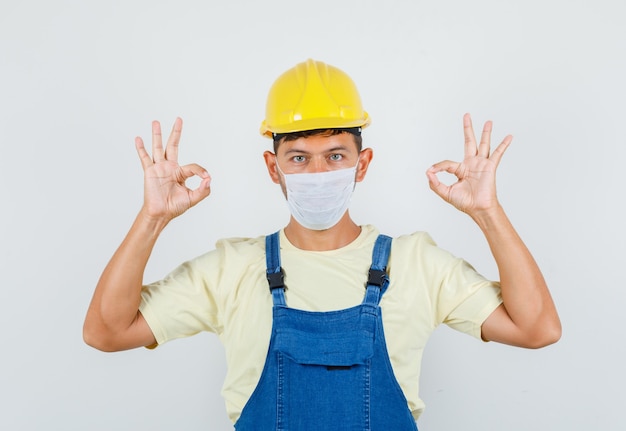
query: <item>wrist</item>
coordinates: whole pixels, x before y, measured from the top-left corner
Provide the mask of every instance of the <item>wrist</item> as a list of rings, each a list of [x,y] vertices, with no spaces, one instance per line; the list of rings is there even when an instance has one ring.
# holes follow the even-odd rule
[[[170,221],[172,219],[161,215],[155,215],[151,214],[145,207],[142,207],[137,217],[136,222],[140,224],[143,228],[154,233],[158,235],[167,225]]]
[[[496,202],[495,204],[487,208],[477,210],[471,213],[470,216],[478,225],[483,231],[489,230],[496,226],[500,225],[502,221],[507,219],[504,210],[500,204]]]

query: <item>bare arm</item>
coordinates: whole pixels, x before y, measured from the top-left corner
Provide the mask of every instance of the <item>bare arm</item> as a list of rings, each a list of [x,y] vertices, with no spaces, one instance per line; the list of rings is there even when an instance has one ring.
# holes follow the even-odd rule
[[[141,138],[136,139],[136,147],[144,172],[144,203],[130,230],[104,270],[97,285],[84,322],[83,336],[86,343],[102,351],[116,351],[155,344],[155,338],[139,310],[144,271],[153,248],[160,233],[171,220],[199,202],[210,194],[210,176],[203,168],[195,164],[178,166],[178,146],[182,129],[182,120],[178,118],[175,122],[165,149],[163,149],[160,124],[155,121],[152,125],[152,158],[147,152]],[[196,175],[202,178],[197,189],[191,190],[185,186],[185,180]]]
[[[544,279],[538,266],[527,248],[513,227],[497,199],[495,184],[495,172],[502,156],[512,140],[512,136],[507,136],[490,155],[491,122],[486,123],[482,133],[480,144],[477,146],[470,117],[467,113],[464,117],[465,155],[463,162],[443,161],[432,166],[427,172],[431,189],[445,200],[472,217],[484,233],[498,267],[502,292],[503,304],[492,313],[482,325],[482,335],[484,339],[523,347],[538,348],[555,342],[561,337],[561,327],[559,317]],[[443,171],[454,174],[458,180],[455,184],[448,186],[441,183],[436,174]]]
[[[559,317],[544,279],[534,259],[514,229],[501,207],[498,207],[493,212],[482,214],[475,219],[485,235],[498,267],[502,289],[503,305],[494,311],[482,325],[482,335],[484,339],[529,348],[539,348],[556,342],[561,337],[561,327]]]

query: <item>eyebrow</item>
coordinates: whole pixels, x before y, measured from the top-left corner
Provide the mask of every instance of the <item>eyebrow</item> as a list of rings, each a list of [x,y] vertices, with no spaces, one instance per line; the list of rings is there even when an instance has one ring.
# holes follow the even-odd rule
[[[349,151],[348,147],[343,145],[339,145],[331,148],[325,151],[325,153],[330,153],[340,151]],[[297,149],[293,148],[286,151],[285,150],[285,155],[294,154],[292,153],[306,154],[310,154],[310,151],[306,151],[301,149]]]

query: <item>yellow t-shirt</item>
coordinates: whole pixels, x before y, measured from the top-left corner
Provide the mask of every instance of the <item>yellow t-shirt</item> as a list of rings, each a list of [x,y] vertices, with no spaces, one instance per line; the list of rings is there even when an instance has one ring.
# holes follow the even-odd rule
[[[235,423],[256,386],[264,366],[272,325],[272,301],[266,278],[265,236],[251,239],[234,238],[217,241],[216,249],[183,264],[162,280],[143,287],[140,309],[159,344],[203,331],[216,332],[224,346],[227,362],[227,373],[222,391],[229,416]],[[393,239],[388,266],[390,284],[381,301],[384,330],[393,369],[415,419],[422,413],[424,405],[418,394],[420,369],[423,350],[430,335],[439,324],[443,323],[477,338],[481,337],[481,324],[502,301],[498,282],[487,281],[466,262],[437,247],[427,233],[419,232]],[[286,300],[288,307],[312,311],[340,310],[362,303],[374,244],[379,232],[373,226],[365,225],[357,238],[347,246],[332,251],[304,251],[290,244],[282,230],[280,234],[281,264],[285,272]]]

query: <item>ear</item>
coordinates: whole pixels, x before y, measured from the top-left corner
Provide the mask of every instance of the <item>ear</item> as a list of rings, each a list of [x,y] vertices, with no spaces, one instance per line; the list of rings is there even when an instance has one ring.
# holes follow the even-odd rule
[[[263,155],[270,177],[275,184],[280,184],[280,177],[277,168],[276,158],[275,154],[269,151],[264,151]]]
[[[360,153],[359,158],[356,175],[356,182],[360,182],[364,180],[369,165],[373,157],[373,150],[370,148],[364,148]]]

